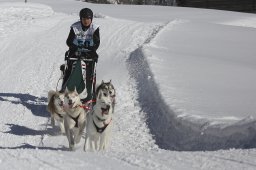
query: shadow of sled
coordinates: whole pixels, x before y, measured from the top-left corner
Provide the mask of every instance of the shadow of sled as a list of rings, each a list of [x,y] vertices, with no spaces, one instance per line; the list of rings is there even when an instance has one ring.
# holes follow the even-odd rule
[[[40,136],[45,135],[55,136],[60,135],[58,127],[48,128],[47,126],[47,129],[41,130],[36,130],[28,128],[27,127],[13,124],[5,124],[9,126],[10,130],[3,133],[7,133],[19,136],[27,136],[27,135],[31,136],[35,136],[40,135]]]
[[[35,149],[46,150],[50,150],[59,151],[57,150],[65,151],[69,151],[69,148],[68,148],[64,146],[59,147],[61,148],[46,147],[38,147],[25,143],[21,144],[23,145],[12,147],[0,147],[0,149]]]
[[[9,102],[16,105],[21,104],[31,111],[33,115],[43,117],[48,117],[51,115],[46,111],[47,99],[46,97],[37,97],[29,94],[13,93],[0,93],[0,101],[7,102]]]

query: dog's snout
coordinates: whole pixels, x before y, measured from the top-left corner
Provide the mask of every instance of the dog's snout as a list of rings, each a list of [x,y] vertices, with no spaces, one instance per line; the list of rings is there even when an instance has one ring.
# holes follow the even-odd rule
[[[109,110],[110,109],[110,105],[106,105],[106,109]]]

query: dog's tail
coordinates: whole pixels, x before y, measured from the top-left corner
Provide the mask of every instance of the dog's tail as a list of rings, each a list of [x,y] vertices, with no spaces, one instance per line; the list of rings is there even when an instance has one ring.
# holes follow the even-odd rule
[[[51,89],[48,93],[48,103],[49,103],[51,99],[56,93],[56,91],[52,90]]]
[[[56,96],[56,91],[52,90],[51,89],[48,93],[48,100],[47,111],[51,113],[55,112],[54,99],[55,94]]]

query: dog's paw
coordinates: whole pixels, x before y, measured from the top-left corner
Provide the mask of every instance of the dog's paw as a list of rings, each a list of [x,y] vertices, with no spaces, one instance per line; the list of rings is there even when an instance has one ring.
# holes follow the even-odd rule
[[[75,149],[74,145],[70,145],[69,147],[70,151],[75,151]]]
[[[80,143],[81,137],[82,136],[79,136],[75,138],[75,142],[76,144]]]
[[[51,117],[51,126],[54,127],[55,126],[55,122],[54,118]]]

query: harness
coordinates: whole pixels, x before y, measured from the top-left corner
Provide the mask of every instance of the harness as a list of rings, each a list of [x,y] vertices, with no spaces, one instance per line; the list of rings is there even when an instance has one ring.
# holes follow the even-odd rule
[[[104,122],[106,119],[102,119],[97,116],[95,117],[100,121]]]
[[[112,121],[112,117],[110,121],[108,124],[103,124],[105,125],[101,128],[99,128],[95,123],[93,119],[93,123],[98,133],[103,133],[104,131],[110,123]],[[98,117],[96,118],[100,120]]]
[[[64,118],[62,117],[64,116],[56,111],[55,112],[60,118]],[[61,106],[63,105],[58,105]],[[63,110],[63,109],[62,108],[62,110]]]
[[[59,113],[55,113],[61,118],[63,118],[63,116]]]
[[[80,115],[80,114],[76,117],[75,118],[68,114],[68,116],[74,120],[75,122],[75,127],[79,128],[78,127],[78,119]]]
[[[97,101],[95,100],[91,100],[87,101],[85,104],[78,106],[81,108],[85,109],[87,111],[91,110],[91,107],[88,106],[89,104],[94,103]]]
[[[103,122],[104,125],[103,127],[98,127],[95,122],[93,118],[92,118],[94,126],[95,126],[97,132],[99,133],[103,133],[104,131],[108,126],[111,122],[112,121],[112,117],[108,124],[105,124],[104,121],[106,121],[106,119],[103,119],[99,118],[96,114],[96,118],[101,122]],[[93,113],[94,112],[90,113],[93,114]]]

